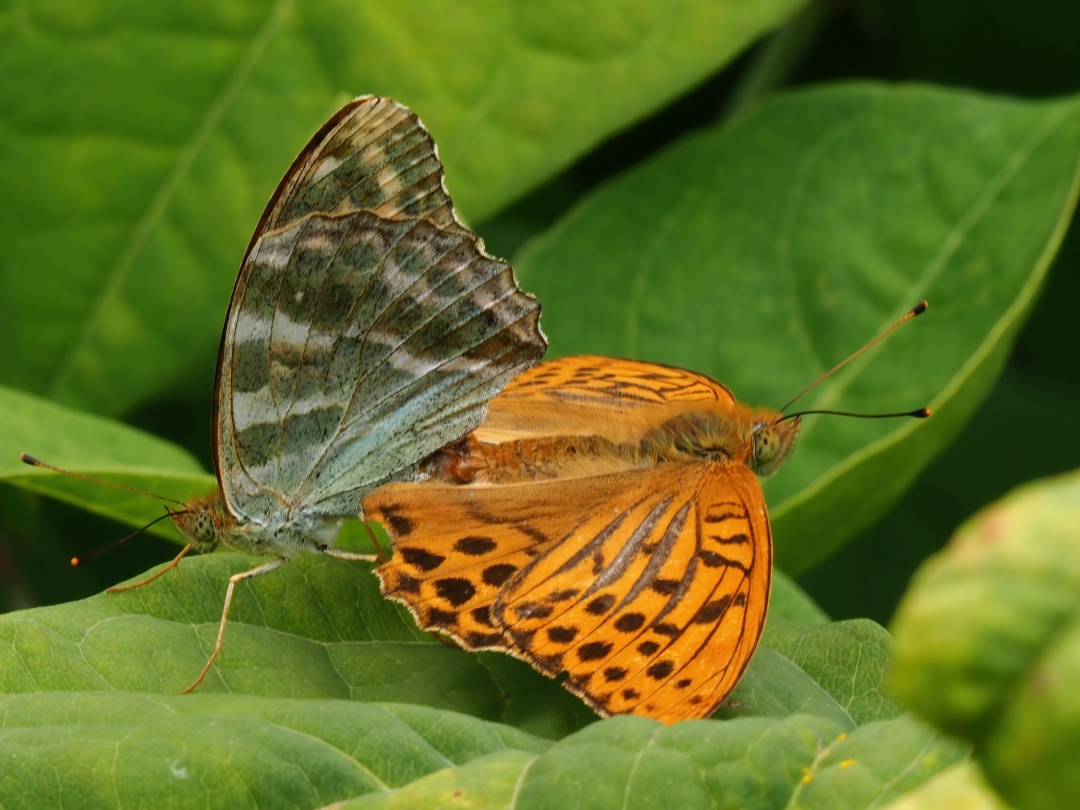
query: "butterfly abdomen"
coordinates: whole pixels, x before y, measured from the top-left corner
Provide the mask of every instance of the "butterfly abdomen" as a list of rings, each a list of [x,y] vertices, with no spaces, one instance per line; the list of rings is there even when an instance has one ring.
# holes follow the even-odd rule
[[[641,462],[637,446],[617,443],[601,436],[536,436],[499,442],[484,442],[471,434],[466,438],[447,447],[430,457],[422,468],[432,479],[449,484],[481,484],[502,485],[598,475],[634,468]]]

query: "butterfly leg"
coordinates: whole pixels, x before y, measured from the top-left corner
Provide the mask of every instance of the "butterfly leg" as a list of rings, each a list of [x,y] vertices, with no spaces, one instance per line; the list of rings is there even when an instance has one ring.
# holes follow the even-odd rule
[[[321,551],[326,555],[334,558],[353,561],[376,562],[380,561],[378,555],[363,554],[359,554],[328,548]],[[379,550],[381,555],[381,547]]]
[[[369,537],[377,551],[377,560],[380,564],[384,564],[389,561],[390,557],[386,554],[378,540],[369,523],[364,519],[363,524],[365,529]]]
[[[120,586],[113,586],[107,589],[108,593],[117,593],[134,589],[150,583],[160,577],[167,572],[177,567],[181,559],[191,551],[194,545],[188,543],[171,562],[161,569],[148,577],[132,584]]]
[[[230,579],[226,594],[221,621],[214,649],[202,671],[194,682],[180,693],[188,694],[201,684],[222,648],[224,633],[235,587],[238,582],[267,573],[276,569],[287,561],[284,559],[277,559],[251,570],[234,575]]]

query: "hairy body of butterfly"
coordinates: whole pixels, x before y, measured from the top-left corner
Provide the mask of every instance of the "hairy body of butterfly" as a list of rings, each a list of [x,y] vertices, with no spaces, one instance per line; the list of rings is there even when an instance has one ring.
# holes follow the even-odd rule
[[[545,363],[522,374],[494,399],[480,428],[429,457],[422,467],[426,482],[384,486],[363,497],[365,514],[384,523],[394,542],[395,558],[378,569],[384,593],[408,606],[422,627],[449,634],[469,649],[498,649],[523,658],[551,677],[567,671],[566,687],[603,714],[637,713],[669,722],[710,715],[738,681],[758,643],[766,614],[771,579],[772,545],[764,499],[755,475],[775,471],[794,444],[800,420],[739,404],[725,387],[702,375],[648,363],[579,356]]]

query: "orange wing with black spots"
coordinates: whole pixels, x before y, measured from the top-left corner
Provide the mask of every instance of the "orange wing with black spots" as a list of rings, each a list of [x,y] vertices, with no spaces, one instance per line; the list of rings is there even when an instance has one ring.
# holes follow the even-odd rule
[[[449,633],[470,649],[497,648],[524,658],[549,676],[568,671],[567,687],[603,714],[637,713],[669,722],[709,715],[732,689],[751,657],[763,628],[771,577],[771,540],[761,490],[752,473],[743,465],[704,462],[637,470],[570,481],[562,480],[501,486],[393,485],[372,492],[364,501],[365,514],[385,524],[395,541],[395,558],[379,570],[385,594],[408,605],[422,627]]]

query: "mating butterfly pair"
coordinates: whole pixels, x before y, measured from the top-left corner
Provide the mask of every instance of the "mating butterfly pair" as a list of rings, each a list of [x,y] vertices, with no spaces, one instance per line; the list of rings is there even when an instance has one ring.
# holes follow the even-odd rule
[[[727,388],[699,374],[646,363],[583,356],[533,366],[545,352],[537,301],[518,290],[509,266],[486,255],[481,241],[455,217],[434,143],[413,113],[386,99],[364,96],[344,108],[322,127],[290,168],[264,212],[238,274],[220,349],[214,404],[214,460],[221,491],[169,513],[188,543],[172,563],[129,589],[157,579],[191,550],[212,551],[219,545],[276,559],[230,579],[215,650],[189,691],[200,684],[221,649],[234,586],[307,550],[367,562],[375,559],[330,547],[346,517],[377,518],[394,539],[395,557],[378,569],[384,594],[407,605],[421,627],[450,635],[468,649],[498,649],[523,657],[548,676],[568,672],[567,687],[602,713],[638,713],[668,722],[709,715],[737,683],[761,636],[769,598],[772,546],[764,499],[755,476],[776,470],[794,443],[800,418],[740,405]]]

